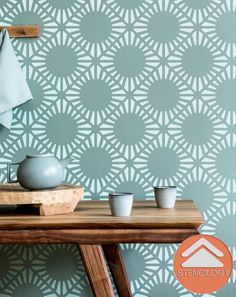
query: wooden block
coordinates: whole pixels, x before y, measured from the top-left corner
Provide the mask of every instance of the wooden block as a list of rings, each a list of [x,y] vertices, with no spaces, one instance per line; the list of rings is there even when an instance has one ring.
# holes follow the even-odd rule
[[[79,245],[79,248],[82,260],[88,277],[90,282],[91,287],[95,297],[114,297],[114,294],[106,263],[101,245]]]
[[[38,25],[24,25],[20,26],[0,26],[0,31],[4,29],[5,27],[9,33],[10,37],[19,38],[35,38],[40,36],[40,30]]]
[[[0,187],[0,205],[27,205],[38,206],[40,215],[44,216],[58,214],[68,213],[73,212],[76,207],[79,200],[83,198],[84,189],[80,186],[66,185],[62,185],[54,189],[41,190],[33,191],[27,190],[23,188],[18,184],[2,184]]]

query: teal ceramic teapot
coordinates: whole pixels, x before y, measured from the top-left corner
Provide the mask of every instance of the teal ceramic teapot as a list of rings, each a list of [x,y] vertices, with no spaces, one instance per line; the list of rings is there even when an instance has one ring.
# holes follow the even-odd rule
[[[7,169],[7,173],[8,183],[13,183],[18,182],[24,188],[31,190],[38,190],[54,188],[60,185],[63,181],[65,169],[70,162],[72,158],[67,158],[63,160],[59,160],[52,155],[27,155],[25,159],[21,162],[17,163],[9,163]],[[18,165],[17,174],[17,179],[12,181],[11,176],[11,166]]]

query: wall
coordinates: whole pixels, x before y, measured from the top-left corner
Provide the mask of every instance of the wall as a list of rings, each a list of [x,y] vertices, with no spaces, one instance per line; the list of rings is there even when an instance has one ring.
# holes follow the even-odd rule
[[[236,103],[236,22],[235,1],[231,0],[37,0],[0,0],[0,18],[3,24],[39,24],[42,31],[41,37],[33,40],[13,40],[14,47],[27,77],[35,100],[16,109],[11,132],[0,127],[0,178],[3,183],[6,179],[6,162],[22,160],[26,153],[53,153],[60,158],[71,155],[75,158],[66,175],[66,181],[86,186],[86,197],[95,199],[104,198],[110,190],[129,190],[135,193],[136,198],[153,197],[152,185],[161,184],[177,184],[179,197],[194,198],[207,221],[200,231],[213,234],[224,240],[231,250],[235,261],[236,233],[231,230],[235,223],[236,202],[235,187],[236,176],[235,172],[236,151],[235,147]],[[75,246],[60,246],[0,247],[0,297],[92,296]],[[135,245],[122,245],[123,252],[134,296],[193,296],[182,288],[172,276],[172,256],[177,246]],[[235,294],[235,270],[227,287],[211,296],[231,297]]]

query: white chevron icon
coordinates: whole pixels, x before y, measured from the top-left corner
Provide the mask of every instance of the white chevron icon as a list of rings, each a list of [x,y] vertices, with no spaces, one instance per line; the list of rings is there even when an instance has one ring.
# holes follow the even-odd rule
[[[201,239],[184,251],[182,254],[183,257],[187,257],[190,256],[186,261],[182,263],[182,267],[209,267],[207,268],[213,267],[217,268],[218,267],[223,267],[224,265],[221,261],[216,258],[217,257],[223,257],[224,255],[223,253],[208,241],[206,239],[202,238]],[[194,251],[199,250],[196,252]]]

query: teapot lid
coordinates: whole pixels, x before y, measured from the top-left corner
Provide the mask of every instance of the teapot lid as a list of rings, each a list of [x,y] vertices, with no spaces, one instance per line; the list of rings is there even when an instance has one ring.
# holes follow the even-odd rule
[[[27,160],[28,159],[33,158],[43,158],[54,157],[54,155],[48,154],[37,154],[39,155],[36,154],[34,155],[26,155]]]

